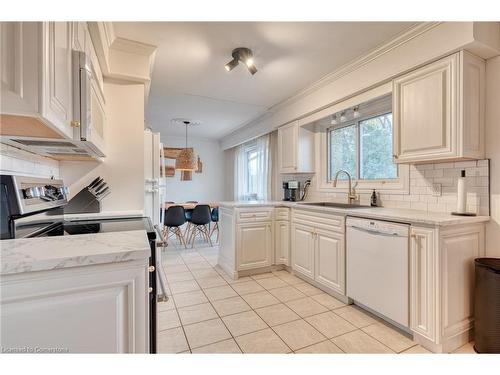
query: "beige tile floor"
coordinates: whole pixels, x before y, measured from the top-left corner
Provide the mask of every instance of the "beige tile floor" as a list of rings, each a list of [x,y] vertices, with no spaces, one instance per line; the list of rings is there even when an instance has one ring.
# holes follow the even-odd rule
[[[170,301],[158,304],[158,353],[409,353],[430,353],[409,337],[357,306],[345,304],[286,271],[278,271],[232,280],[217,265],[218,248],[198,243],[194,249],[185,249],[172,242],[164,251],[163,260],[170,296]],[[457,353],[474,353],[470,343],[457,350]]]

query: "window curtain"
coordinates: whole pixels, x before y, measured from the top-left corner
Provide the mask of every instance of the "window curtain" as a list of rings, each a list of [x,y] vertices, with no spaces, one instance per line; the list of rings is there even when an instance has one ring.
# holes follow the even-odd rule
[[[234,191],[236,201],[267,200],[271,198],[271,180],[270,173],[271,169],[270,146],[270,138],[268,134],[243,144],[236,148],[235,157],[235,186]]]

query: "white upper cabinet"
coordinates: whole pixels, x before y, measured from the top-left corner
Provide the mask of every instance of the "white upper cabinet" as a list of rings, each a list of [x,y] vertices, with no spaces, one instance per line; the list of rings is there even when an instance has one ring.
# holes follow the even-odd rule
[[[41,116],[53,125],[61,133],[68,138],[72,138],[73,134],[73,130],[71,125],[72,119],[72,47],[73,43],[72,36],[72,23],[66,22],[46,22],[42,24],[42,38],[43,42],[42,55],[43,66],[42,71],[42,101]]]
[[[299,126],[298,121],[296,121],[278,128],[278,153],[279,173],[312,173],[314,170],[313,161],[314,139],[314,135],[311,131]]]
[[[71,64],[72,40],[72,24],[67,22],[46,22],[42,23],[22,22],[1,22],[2,51],[1,58],[1,111],[1,115],[25,116],[40,120],[40,122],[49,126],[56,138],[73,138],[73,130],[71,126],[72,114],[72,68]],[[33,134],[20,134],[28,137]]]
[[[40,23],[28,22],[0,22],[1,49],[0,60],[1,88],[1,102],[0,108],[2,114],[17,114],[27,116],[32,116],[38,114],[38,72],[36,68],[36,63],[38,60],[38,52],[37,43]]]
[[[394,130],[393,143],[394,159],[397,163],[430,162],[440,160],[477,159],[484,157],[484,92],[485,64],[483,60],[465,51],[461,51],[396,78],[393,82],[393,126]]]

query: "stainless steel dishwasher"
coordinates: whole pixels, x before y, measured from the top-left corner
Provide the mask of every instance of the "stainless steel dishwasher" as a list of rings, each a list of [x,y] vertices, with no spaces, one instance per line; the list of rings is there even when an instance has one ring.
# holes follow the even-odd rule
[[[409,328],[409,225],[369,219],[348,217],[346,222],[347,230],[346,244],[347,248],[347,296],[362,305],[385,317],[404,328]]]

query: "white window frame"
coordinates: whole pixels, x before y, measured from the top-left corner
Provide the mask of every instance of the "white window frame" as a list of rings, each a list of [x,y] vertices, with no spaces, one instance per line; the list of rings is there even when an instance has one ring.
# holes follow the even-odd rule
[[[330,127],[326,129],[327,137],[327,143],[328,153],[326,167],[327,167],[327,171],[326,175],[328,184],[333,182],[330,175],[331,149],[331,138],[330,133],[331,131],[346,128],[351,126],[355,126],[356,136],[356,170],[358,177],[351,176],[354,180],[361,182],[361,181],[380,182],[389,182],[395,180],[399,178],[399,168],[397,168],[397,177],[393,178],[379,179],[359,179],[361,172],[361,164],[360,124],[364,121],[374,118],[390,114],[392,114],[392,110],[386,110],[378,112],[363,117],[357,118],[347,122],[344,124]]]
[[[348,181],[339,179],[336,187],[333,187],[333,183],[329,178],[330,149],[329,144],[329,136],[328,131],[331,127],[315,134],[315,141],[318,146],[315,153],[316,177],[318,191],[326,193],[348,193]],[[405,195],[409,194],[410,178],[409,169],[409,165],[403,164],[397,164],[397,171],[398,177],[394,179],[362,180],[353,179],[353,184],[357,183],[356,188],[356,193],[369,193],[374,189],[383,194],[398,194]],[[371,118],[384,113],[390,113],[392,110],[383,110],[362,118],[358,120],[361,121],[367,118]],[[355,124],[351,120],[348,124]]]

